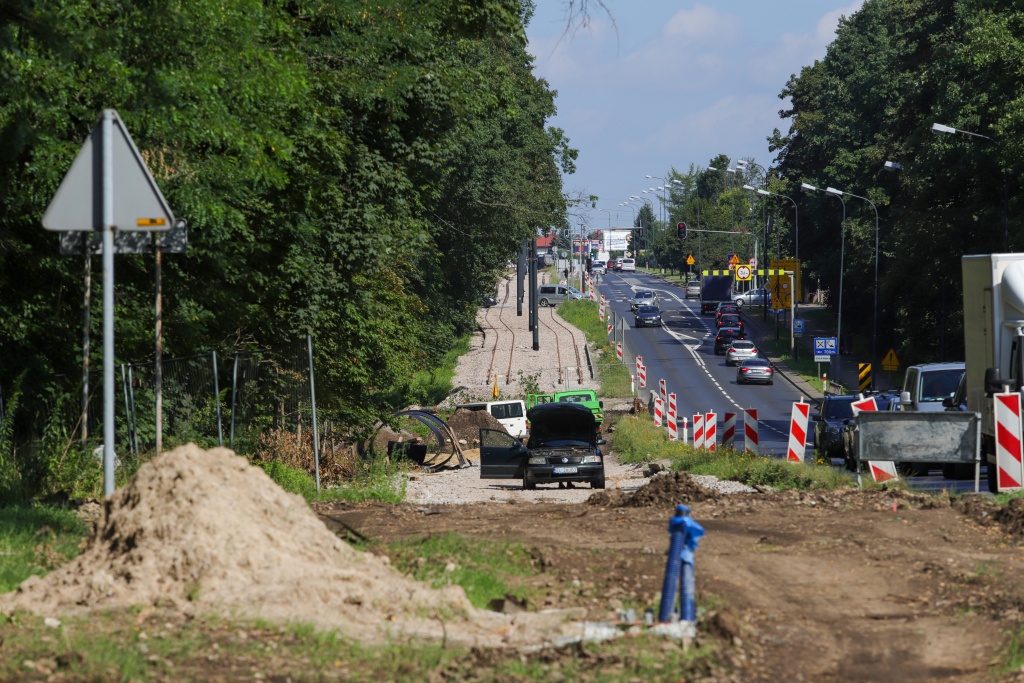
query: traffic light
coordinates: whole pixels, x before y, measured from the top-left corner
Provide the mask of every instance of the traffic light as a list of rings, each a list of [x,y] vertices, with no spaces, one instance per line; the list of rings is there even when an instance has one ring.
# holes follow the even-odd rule
[[[685,239],[687,235],[687,227],[685,223],[681,222],[677,226],[677,236],[681,239]]]

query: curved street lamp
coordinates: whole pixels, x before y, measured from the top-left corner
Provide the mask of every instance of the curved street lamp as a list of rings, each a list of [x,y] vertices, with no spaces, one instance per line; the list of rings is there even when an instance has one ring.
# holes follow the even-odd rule
[[[837,195],[845,195],[861,199],[869,203],[874,211],[875,217],[875,265],[873,295],[873,323],[871,356],[872,378],[872,389],[874,381],[874,372],[876,356],[877,336],[877,324],[879,276],[878,266],[879,248],[879,216],[877,208],[871,200],[866,197],[843,191],[838,190],[830,187],[825,191],[831,194]]]
[[[845,202],[842,197],[842,192],[830,187],[825,189],[819,188],[804,182],[800,184],[804,190],[817,191],[822,191],[840,200],[843,208],[841,227],[841,250],[840,273],[839,291],[837,315],[837,342],[842,347],[841,327],[842,305],[842,297],[844,269],[845,247],[845,223],[846,209]]]
[[[931,129],[934,134],[961,134],[986,140],[994,145],[998,148],[1000,147],[999,141],[992,137],[956,128],[936,122],[932,124]],[[1001,164],[1002,168],[1003,184],[1003,207],[1004,229],[1004,249],[1009,253],[1008,213],[1009,198],[1008,193],[1008,173],[1005,164]]]

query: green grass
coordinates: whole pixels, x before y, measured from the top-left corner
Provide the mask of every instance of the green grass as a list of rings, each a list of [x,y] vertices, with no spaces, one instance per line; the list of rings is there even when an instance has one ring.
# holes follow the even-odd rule
[[[528,550],[517,544],[470,539],[449,533],[419,540],[396,543],[388,548],[393,565],[400,570],[436,588],[453,584],[461,586],[474,607],[486,608],[492,600],[502,598],[510,594],[525,600],[528,596],[523,589],[512,585],[514,577],[524,577],[537,573]]]
[[[11,591],[30,575],[43,575],[79,553],[79,545],[87,533],[86,525],[71,511],[46,507],[25,505],[0,506],[0,594]]]
[[[600,363],[595,356],[594,359],[601,386],[600,395],[605,396],[622,397],[631,396],[630,373],[627,365],[615,363],[615,349],[613,344],[609,342],[606,323],[599,318],[598,303],[585,299],[562,303],[557,310],[557,314],[583,332],[589,342],[600,351]]]
[[[459,339],[456,344],[445,356],[438,367],[428,370],[419,371],[414,374],[407,399],[407,403],[416,403],[433,405],[439,403],[449,394],[453,387],[452,383],[459,358],[468,352],[471,339],[468,335]]]
[[[695,474],[713,475],[721,479],[732,480],[748,485],[770,486],[777,489],[797,488],[802,489],[833,489],[851,485],[854,479],[848,474],[826,465],[793,463],[768,455],[760,456],[723,446],[715,451],[696,449],[686,443],[669,441],[666,430],[657,427],[645,416],[625,416],[616,423],[614,435],[615,452],[620,461],[627,464],[649,462],[669,458],[673,470],[685,471]]]
[[[356,476],[341,486],[332,488],[321,487],[321,492],[317,493],[315,478],[304,470],[288,466],[276,461],[257,464],[280,486],[287,491],[301,495],[308,501],[323,501],[334,500],[352,502],[367,502],[372,501],[390,503],[401,503],[405,498],[407,480],[404,470],[390,463],[384,458],[378,458],[371,461],[362,463]]]

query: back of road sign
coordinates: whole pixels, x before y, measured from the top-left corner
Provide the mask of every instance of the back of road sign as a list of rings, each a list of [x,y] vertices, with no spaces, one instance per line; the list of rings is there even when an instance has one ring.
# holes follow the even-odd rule
[[[114,197],[113,208],[113,225],[117,230],[146,231],[168,231],[174,224],[174,216],[119,116],[113,112],[112,160]],[[47,208],[42,221],[45,229],[57,231],[90,231],[103,229],[103,205],[102,122],[98,122],[90,134]]]

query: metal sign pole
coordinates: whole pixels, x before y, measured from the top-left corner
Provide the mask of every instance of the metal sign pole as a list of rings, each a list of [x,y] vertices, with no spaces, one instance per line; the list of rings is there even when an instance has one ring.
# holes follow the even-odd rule
[[[114,373],[115,358],[114,347],[114,231],[113,153],[113,110],[105,109],[102,113],[102,191],[103,259],[103,328],[104,418],[103,422],[104,440],[104,497],[114,494],[114,438],[115,434],[114,411],[115,378]]]

